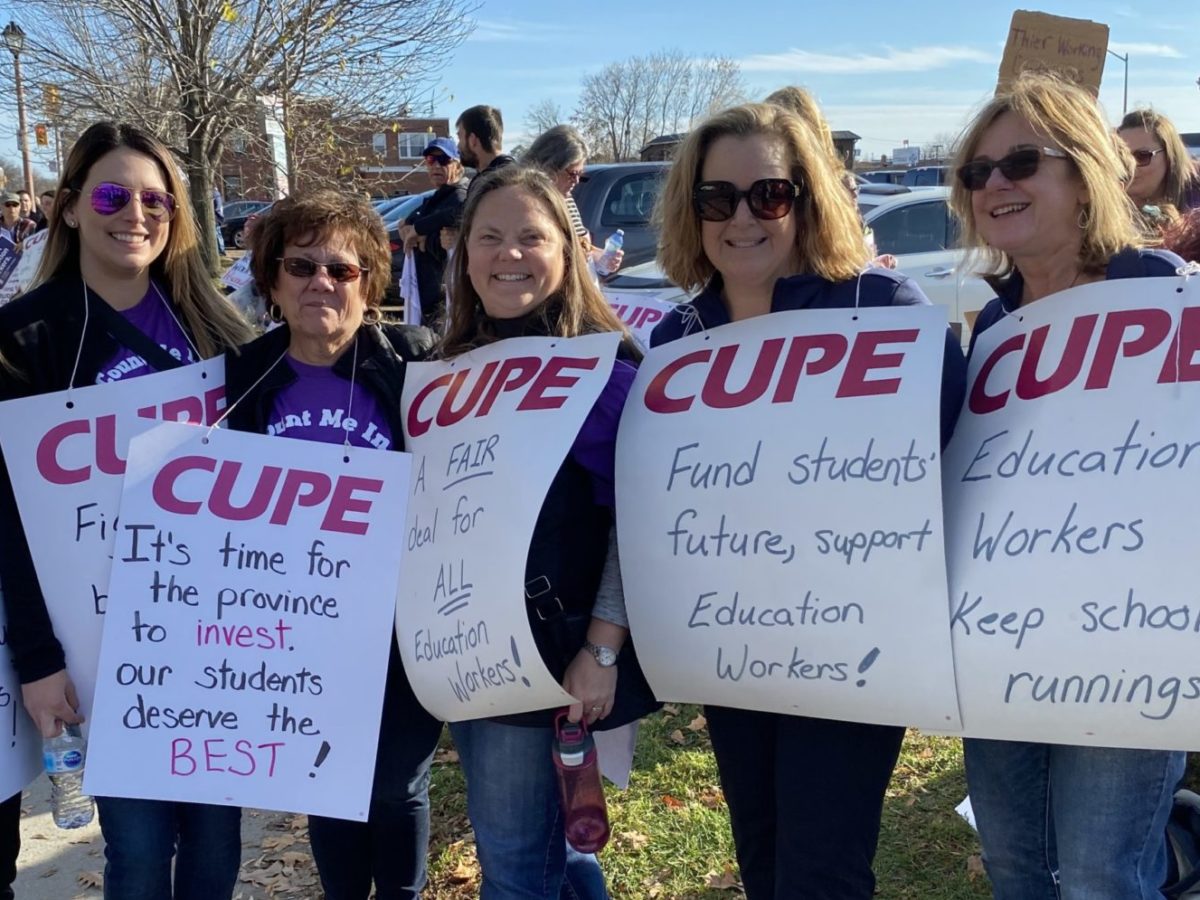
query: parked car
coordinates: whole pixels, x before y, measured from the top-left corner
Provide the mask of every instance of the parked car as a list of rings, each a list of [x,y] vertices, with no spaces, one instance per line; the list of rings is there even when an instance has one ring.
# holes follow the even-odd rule
[[[225,205],[225,219],[221,227],[225,245],[244,250],[247,244],[246,239],[245,228],[247,221],[259,215],[272,205],[272,201],[240,201]],[[240,203],[249,204],[239,209],[235,213],[231,213],[231,209]]]
[[[965,340],[973,317],[994,295],[994,291],[980,278],[964,269],[965,251],[958,249],[958,224],[949,207],[950,187],[933,187],[890,196],[860,193],[858,203],[866,225],[873,230],[877,253],[897,256],[897,270],[914,279],[933,303],[947,307],[951,324],[957,323]]]
[[[902,180],[907,170],[901,169],[881,169],[862,173],[867,180],[875,183],[894,184],[899,184]]]
[[[906,171],[900,183],[909,187],[927,187],[944,185],[947,181],[950,169],[946,166],[919,166]]]
[[[619,228],[624,232],[624,266],[632,266],[653,259],[656,252],[657,236],[651,225],[651,215],[670,165],[666,162],[636,162],[586,165],[583,180],[574,188],[573,195],[584,225],[587,229],[595,246],[602,247],[609,236]]]

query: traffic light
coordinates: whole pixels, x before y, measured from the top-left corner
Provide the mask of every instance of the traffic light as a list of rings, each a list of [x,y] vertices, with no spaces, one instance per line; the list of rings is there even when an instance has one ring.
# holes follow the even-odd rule
[[[44,123],[38,123],[34,125],[36,145],[40,147],[49,147],[48,132],[48,126]]]
[[[61,99],[58,86],[51,84],[45,84],[43,87],[43,106],[47,116],[52,119],[56,119],[61,109]]]

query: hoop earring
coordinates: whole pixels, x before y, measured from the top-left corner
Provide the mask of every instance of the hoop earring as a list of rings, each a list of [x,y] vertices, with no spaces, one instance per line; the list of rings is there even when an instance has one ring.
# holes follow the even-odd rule
[[[382,318],[381,309],[377,306],[368,306],[363,315],[363,323],[369,325],[376,325],[380,323]]]
[[[274,302],[268,304],[268,316],[273,323],[281,324],[285,321],[281,306]]]
[[[1081,206],[1077,218],[1077,224],[1080,230],[1085,231],[1089,228],[1092,222],[1091,210],[1086,206]]]

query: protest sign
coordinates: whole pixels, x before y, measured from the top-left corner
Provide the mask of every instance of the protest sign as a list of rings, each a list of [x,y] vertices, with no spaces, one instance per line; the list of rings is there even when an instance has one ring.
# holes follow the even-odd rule
[[[0,234],[0,304],[7,303],[16,295],[18,288],[18,282],[14,275],[18,265],[20,257],[10,236],[6,234]]]
[[[955,729],[958,723],[948,625],[939,470],[939,403],[946,324],[944,309],[920,307],[779,312],[692,335],[650,351],[641,365],[622,418],[617,451],[617,505],[621,566],[631,630],[646,675],[658,698],[856,721]]]
[[[251,269],[252,251],[246,251],[243,256],[239,259],[222,274],[221,279],[222,284],[235,290],[253,283],[253,277]]]
[[[977,338],[970,366],[967,403],[946,456],[944,473],[952,628],[964,731],[974,736],[1071,744],[1179,749],[1200,747],[1200,667],[1195,650],[1200,629],[1200,600],[1195,587],[1196,500],[1200,484],[1200,279],[1162,278],[1112,281],[1073,288],[1003,318]]]
[[[1016,10],[1013,14],[999,72],[998,91],[1003,89],[1024,70],[1047,70],[1060,73],[1094,94],[1098,93],[1107,53],[1109,30],[1107,25],[1087,20],[1062,17],[1039,12]]]
[[[23,243],[22,251],[16,255],[10,266],[7,259],[0,266],[0,304],[6,303],[28,288],[32,282],[49,237],[49,229],[43,229],[28,237]],[[8,247],[12,246],[11,241],[0,236],[0,247],[4,241],[8,241]],[[6,267],[8,274],[4,275]]]
[[[603,292],[613,310],[630,331],[637,342],[644,349],[649,348],[651,332],[679,302],[687,299],[678,289],[666,289],[659,291],[618,291],[604,290]],[[676,300],[665,299],[669,296]]]
[[[90,741],[86,788],[90,793],[270,808],[365,821],[370,802],[399,571],[396,537],[403,527],[411,457],[404,454],[166,423],[130,441]]]
[[[126,450],[131,437],[152,427],[158,419],[212,423],[224,410],[224,360],[220,358],[136,378],[0,403],[0,439],[38,580],[85,715],[90,711],[108,582]]]
[[[611,373],[620,335],[613,333],[571,338],[527,337],[499,341],[447,361],[408,365],[404,388],[405,436],[414,459],[396,627],[406,672],[421,703],[438,718],[457,721],[563,706],[572,702],[543,665],[528,623],[526,601],[554,589],[542,578],[527,582],[526,567],[534,527],[550,485]]]
[[[20,791],[41,772],[41,738],[24,709],[19,681],[13,667],[8,642],[7,625],[2,596],[0,596],[0,800],[5,799]]]

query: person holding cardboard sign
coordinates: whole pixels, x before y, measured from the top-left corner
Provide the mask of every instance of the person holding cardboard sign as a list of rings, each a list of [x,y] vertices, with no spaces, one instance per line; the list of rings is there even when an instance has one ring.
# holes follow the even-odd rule
[[[426,328],[380,324],[380,307],[390,274],[390,254],[383,225],[366,200],[343,192],[323,191],[278,201],[256,226],[252,242],[253,272],[257,288],[268,301],[268,314],[280,325],[226,358],[229,423],[238,430],[384,450],[403,450],[400,400],[406,361],[422,358],[433,345],[434,335]],[[417,899],[425,883],[429,825],[428,790],[432,758],[442,725],[420,706],[407,679],[393,633],[385,687],[370,809],[366,823],[310,815],[309,839],[327,900],[366,900],[374,885],[378,900]]]
[[[50,215],[49,235],[32,290],[0,310],[0,399],[5,400],[126,379],[208,358],[249,338],[249,329],[216,292],[197,249],[197,227],[178,168],[169,150],[157,139],[129,125],[98,123],[86,129],[70,152]],[[232,895],[240,862],[240,808],[104,797],[96,799],[106,844],[105,896],[119,899],[172,897],[172,858],[175,896],[215,898]],[[45,738],[58,734],[63,725],[81,722],[74,687],[39,584],[6,466],[0,474],[0,575],[9,621],[9,636],[27,710]]]
[[[670,313],[652,334],[653,347],[699,331],[786,310],[923,305],[929,302],[915,282],[893,271],[867,268],[868,256],[857,211],[827,144],[796,113],[770,102],[733,107],[705,121],[683,141],[661,199],[662,234],[671,237],[660,246],[659,261],[672,282],[699,295]],[[802,896],[816,900],[867,900],[875,891],[872,863],[878,838],[884,794],[903,739],[904,728],[707,705],[707,722],[729,808],[742,879],[749,900]],[[957,340],[947,328],[942,362],[941,427],[943,445],[952,432],[964,391],[964,360]],[[818,423],[806,422],[796,428],[819,429]]]
[[[571,721],[585,720],[594,729],[624,724],[655,707],[631,653],[613,531],[615,446],[617,425],[641,354],[589,276],[585,251],[575,234],[561,194],[545,174],[532,168],[511,166],[483,175],[473,184],[453,265],[451,319],[439,352],[448,360],[506,338],[533,336],[568,338],[603,332],[621,332],[625,338],[607,382],[580,429],[540,508],[525,565],[527,617],[545,667],[577,701],[568,709]],[[466,778],[468,807],[483,875],[481,894],[490,900],[573,897],[599,900],[608,896],[596,858],[568,848],[551,749],[554,742],[554,710],[548,709],[513,716],[450,722]]]
[[[1057,76],[1024,74],[999,94],[971,121],[961,142],[951,203],[962,224],[963,246],[976,249],[986,271],[1000,278],[999,296],[988,304],[977,319],[970,347],[984,331],[1020,308],[1073,286],[1111,279],[1173,275],[1183,261],[1167,251],[1142,249],[1131,204],[1122,189],[1127,171],[1093,97]],[[1184,753],[1176,752],[1042,744],[1019,741],[968,739],[964,741],[968,784],[995,896],[1001,900],[1062,897],[1083,900],[1159,900],[1166,870],[1164,834],[1176,785],[1184,770]]]

